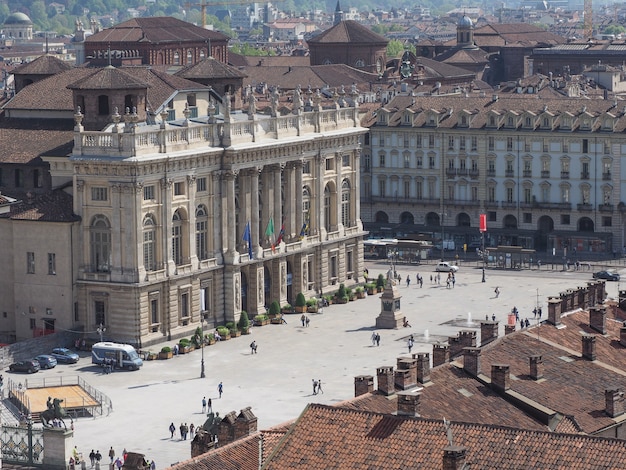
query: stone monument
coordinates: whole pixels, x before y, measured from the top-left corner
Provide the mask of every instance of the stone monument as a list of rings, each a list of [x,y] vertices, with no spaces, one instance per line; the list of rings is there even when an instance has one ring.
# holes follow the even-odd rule
[[[391,268],[387,274],[387,284],[384,291],[381,296],[381,312],[376,319],[376,329],[396,329],[402,326],[404,317],[400,309],[400,302],[401,296],[398,290],[397,283],[395,279],[395,272]]]

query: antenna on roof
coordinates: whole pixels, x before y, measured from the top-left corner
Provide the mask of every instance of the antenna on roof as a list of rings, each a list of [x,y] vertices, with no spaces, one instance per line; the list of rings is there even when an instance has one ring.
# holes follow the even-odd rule
[[[110,66],[112,65],[111,60],[111,47],[109,42],[107,51],[108,57],[108,66]]]
[[[449,443],[450,447],[454,445],[453,436],[451,428],[451,422],[444,417],[443,418],[443,422],[446,429],[447,439]]]

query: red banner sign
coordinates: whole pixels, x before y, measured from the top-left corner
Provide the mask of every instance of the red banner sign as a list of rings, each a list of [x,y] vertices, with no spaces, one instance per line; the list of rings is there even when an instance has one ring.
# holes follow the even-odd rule
[[[487,230],[487,218],[486,214],[480,214],[480,229],[479,227],[480,232],[486,232]]]

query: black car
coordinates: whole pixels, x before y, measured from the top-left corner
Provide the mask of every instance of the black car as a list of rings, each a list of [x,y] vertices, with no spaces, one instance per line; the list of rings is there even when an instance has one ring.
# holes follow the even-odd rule
[[[604,270],[593,273],[593,278],[596,279],[600,279],[612,281],[619,281],[621,276],[617,273],[612,272]]]
[[[25,361],[20,361],[13,363],[8,367],[11,372],[21,372],[34,373],[40,371],[40,366],[38,362],[34,360],[23,360]]]

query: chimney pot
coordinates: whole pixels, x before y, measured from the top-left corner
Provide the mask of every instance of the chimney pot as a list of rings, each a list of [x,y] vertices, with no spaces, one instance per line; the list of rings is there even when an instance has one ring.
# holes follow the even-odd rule
[[[605,389],[605,411],[607,415],[613,418],[617,417],[625,413],[624,406],[624,392],[619,389],[615,388],[613,389]]]
[[[589,327],[601,334],[606,334],[606,308],[602,305],[597,305],[589,309]]]
[[[534,380],[538,380],[543,378],[543,361],[541,355],[533,355],[529,357],[530,365],[530,377]]]
[[[590,334],[583,334],[582,337],[582,357],[588,360],[592,361],[596,360],[596,335]]]
[[[464,355],[463,367],[465,371],[474,376],[478,376],[481,371],[480,357],[481,353],[481,349],[474,347],[467,347],[463,349]]]
[[[421,393],[421,388],[408,391],[401,391],[397,393],[397,415],[419,417],[419,404]]]
[[[465,466],[466,452],[466,448],[462,446],[450,445],[444,448],[443,464],[442,470],[462,470]]]
[[[510,389],[510,368],[508,364],[492,364],[491,369],[491,380],[492,386],[495,390],[499,392],[503,392]]]
[[[385,366],[377,368],[378,390],[381,393],[387,396],[391,395],[395,393],[394,380],[394,370],[393,366]]]
[[[374,381],[373,376],[369,375],[362,375],[360,376],[356,376],[354,380],[355,392],[355,397],[365,394],[373,392],[374,388]]]

